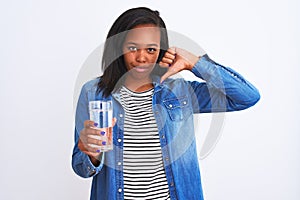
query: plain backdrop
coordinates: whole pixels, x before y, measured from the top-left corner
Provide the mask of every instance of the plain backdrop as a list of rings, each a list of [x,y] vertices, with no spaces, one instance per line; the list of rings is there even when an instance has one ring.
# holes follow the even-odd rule
[[[91,0],[85,1],[81,0],[12,0],[8,1],[0,0],[0,121],[1,125],[0,152],[1,159],[0,170],[0,200],[58,200],[69,199],[76,200],[89,199],[91,180],[78,177],[71,169],[71,157],[73,145],[74,119],[74,104],[80,84],[86,79],[98,76],[100,72],[96,70],[90,71],[86,66],[98,64],[88,62],[98,57],[97,48],[103,44],[106,35],[114,20],[124,11],[131,7],[144,6],[159,10],[169,29],[182,34],[196,42],[215,60],[238,71],[258,88],[261,94],[261,100],[257,105],[245,111],[226,114],[225,123],[222,130],[222,136],[212,152],[204,159],[199,159],[205,196],[207,200],[263,200],[267,199],[278,200],[286,199],[293,200],[300,200],[300,129],[299,122],[300,100],[298,79],[299,75],[300,29],[299,0],[249,0],[169,1]],[[210,123],[210,114],[195,117],[200,126],[197,130],[197,139],[200,148]]]

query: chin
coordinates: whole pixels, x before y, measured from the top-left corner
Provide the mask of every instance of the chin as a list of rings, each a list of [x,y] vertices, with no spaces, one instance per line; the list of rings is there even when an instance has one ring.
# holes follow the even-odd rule
[[[151,78],[151,71],[140,73],[142,72],[139,72],[132,70],[130,71],[129,71],[128,75],[134,80],[146,80]]]

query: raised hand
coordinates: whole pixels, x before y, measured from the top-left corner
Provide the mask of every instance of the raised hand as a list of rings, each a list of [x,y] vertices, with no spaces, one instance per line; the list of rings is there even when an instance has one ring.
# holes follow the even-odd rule
[[[199,57],[183,49],[175,47],[170,47],[166,52],[164,56],[160,62],[159,61],[159,65],[162,67],[168,68],[168,70],[161,78],[161,83],[169,77],[183,70],[191,70],[195,64],[196,64],[199,59]]]
[[[97,128],[95,128],[94,122],[90,120],[86,120],[85,122],[84,120],[84,129],[82,129],[80,133],[80,137],[78,143],[78,147],[81,151],[89,156],[94,164],[99,162],[99,158],[101,154],[101,153],[97,147],[98,146],[102,146],[104,145],[101,140],[97,139],[97,136],[100,136],[102,132],[112,131],[111,129],[105,128],[101,129]],[[116,122],[116,118],[113,118],[112,126],[114,126]],[[112,132],[107,134],[112,135]],[[112,138],[109,139],[112,140]]]

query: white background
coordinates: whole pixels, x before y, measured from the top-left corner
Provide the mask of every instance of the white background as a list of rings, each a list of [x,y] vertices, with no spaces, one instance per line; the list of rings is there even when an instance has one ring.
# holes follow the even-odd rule
[[[169,29],[180,33],[194,40],[215,60],[238,71],[259,88],[262,98],[256,106],[244,111],[227,114],[222,136],[213,152],[200,162],[204,192],[207,200],[263,200],[267,199],[278,200],[286,199],[293,200],[300,200],[300,151],[299,104],[300,100],[298,79],[299,75],[300,30],[299,1],[293,0],[261,0],[157,1],[143,1],[57,0],[1,0],[0,7],[0,121],[1,125],[0,152],[1,159],[0,172],[0,199],[11,200],[38,200],[69,199],[76,200],[89,199],[90,180],[79,178],[71,169],[71,156],[73,145],[73,98],[77,96],[78,77],[92,52],[103,43],[108,30],[116,18],[129,7],[146,6],[159,10]],[[210,122],[208,114],[198,117],[203,128],[197,132],[200,144]],[[94,71],[96,77],[100,71]]]

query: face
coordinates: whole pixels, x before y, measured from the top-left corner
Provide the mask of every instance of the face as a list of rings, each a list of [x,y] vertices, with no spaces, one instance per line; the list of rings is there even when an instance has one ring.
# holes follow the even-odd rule
[[[150,24],[146,24],[142,25],[138,25],[133,29],[128,32],[123,45],[123,51],[125,64],[128,71],[128,78],[132,78],[133,80],[148,79],[150,78],[150,75],[155,65],[158,58],[160,47],[160,29],[154,25]]]

